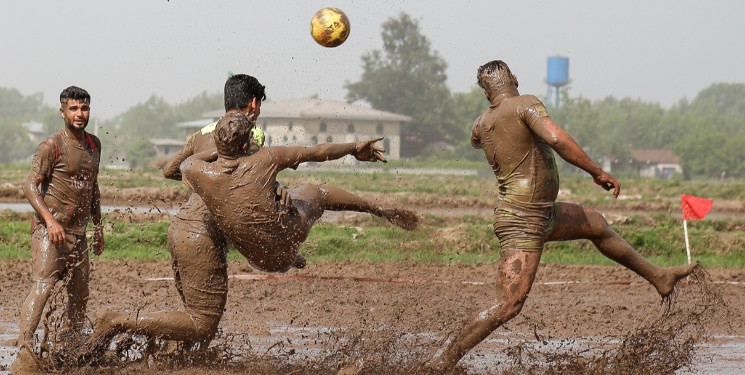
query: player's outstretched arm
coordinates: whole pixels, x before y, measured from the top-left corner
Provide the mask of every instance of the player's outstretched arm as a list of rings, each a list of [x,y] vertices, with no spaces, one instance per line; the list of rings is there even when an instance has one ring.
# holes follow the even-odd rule
[[[561,157],[568,162],[582,169],[588,173],[593,177],[595,183],[607,190],[613,189],[613,195],[617,198],[620,193],[620,183],[616,178],[602,170],[584,151],[568,133],[559,126],[549,117],[543,117],[539,124],[533,127],[533,131],[551,147]]]
[[[306,162],[322,162],[331,160],[335,160],[347,155],[353,155],[357,160],[372,162],[387,162],[382,153],[386,150],[375,144],[384,138],[378,137],[352,143],[335,143],[321,144],[309,147],[272,147],[273,151],[278,159],[282,168],[280,169],[295,167],[301,163]]]

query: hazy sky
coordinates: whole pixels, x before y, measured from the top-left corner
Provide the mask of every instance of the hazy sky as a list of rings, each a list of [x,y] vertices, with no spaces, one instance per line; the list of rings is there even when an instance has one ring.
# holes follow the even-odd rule
[[[618,1],[586,0],[504,1],[376,0],[344,1],[286,0],[172,0],[80,1],[37,0],[8,2],[3,7],[0,28],[2,47],[0,86],[17,88],[25,95],[42,91],[48,104],[56,107],[59,93],[66,85],[80,85],[92,94],[93,117],[110,118],[155,94],[174,104],[204,92],[220,92],[229,71],[254,75],[267,86],[269,99],[288,99],[318,94],[322,99],[344,99],[344,83],[361,77],[361,54],[382,47],[380,24],[404,11],[419,21],[422,33],[428,37],[434,50],[448,62],[448,83],[453,92],[468,92],[475,84],[475,69],[491,59],[504,59],[520,79],[521,92],[545,95],[547,57],[557,55],[569,57],[570,94],[598,100],[610,95],[658,102],[667,108],[682,98],[692,99],[701,90],[716,82],[745,82],[745,0],[630,0]],[[351,21],[351,36],[344,45],[331,49],[318,46],[309,36],[309,22],[315,11],[327,5],[345,10]]]

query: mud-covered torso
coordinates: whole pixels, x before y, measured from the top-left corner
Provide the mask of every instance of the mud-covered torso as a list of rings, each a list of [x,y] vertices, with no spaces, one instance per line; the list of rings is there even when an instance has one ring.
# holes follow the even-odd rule
[[[279,211],[276,205],[275,183],[277,174],[282,168],[277,162],[271,147],[266,147],[247,157],[242,157],[235,168],[226,168],[220,161],[211,163],[211,171],[196,171],[192,176],[184,175],[192,184],[196,193],[200,195],[210,209],[212,215],[219,228],[237,248],[260,252],[295,251],[304,237],[302,226],[298,224],[302,219],[296,212],[288,213]]]
[[[476,121],[473,127],[472,141],[480,143],[488,161],[491,166],[498,181],[500,198],[516,203],[530,203],[553,202],[557,197],[559,186],[559,177],[553,153],[549,145],[535,134],[532,130],[534,126],[541,126],[541,122],[548,114],[539,99],[531,95],[523,95],[504,99],[499,105],[488,108]]]
[[[83,144],[67,135],[63,128],[41,143],[33,157],[31,173],[43,176],[40,191],[46,205],[59,223],[69,232],[73,234],[85,234],[85,228],[91,216],[91,210],[99,167],[101,154],[100,143],[96,137],[86,133]],[[43,222],[37,213],[36,221]]]

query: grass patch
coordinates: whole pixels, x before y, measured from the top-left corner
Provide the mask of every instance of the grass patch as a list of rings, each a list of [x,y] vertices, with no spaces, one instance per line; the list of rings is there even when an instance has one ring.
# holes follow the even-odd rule
[[[409,232],[393,227],[383,220],[375,217],[356,218],[353,223],[332,224],[323,222],[315,225],[301,250],[310,263],[317,262],[414,262],[448,264],[456,263],[469,264],[493,263],[499,260],[499,243],[492,231],[492,223],[489,218],[466,216],[456,218],[426,215],[420,230]],[[640,216],[629,217],[625,222],[613,224],[614,229],[652,263],[664,266],[686,264],[685,242],[680,221],[664,215]],[[105,259],[162,260],[171,259],[167,247],[167,228],[171,221],[163,219],[138,223],[106,218],[106,249],[101,257]],[[692,223],[689,227],[689,236],[694,260],[699,260],[705,267],[745,267],[745,222],[730,220],[706,220]],[[596,250],[589,240],[547,243],[542,259],[543,263],[599,265],[616,265]],[[10,217],[0,223],[0,259],[30,258],[30,220]],[[243,260],[242,255],[232,249],[229,254],[230,260]]]

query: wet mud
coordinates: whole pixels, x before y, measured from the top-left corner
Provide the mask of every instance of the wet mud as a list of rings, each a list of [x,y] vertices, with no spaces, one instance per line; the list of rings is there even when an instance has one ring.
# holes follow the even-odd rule
[[[494,296],[496,265],[432,265],[335,263],[309,264],[306,269],[289,271],[286,278],[235,277],[239,275],[262,276],[243,262],[234,261],[229,264],[230,275],[228,303],[218,336],[207,350],[193,351],[178,343],[120,335],[101,357],[80,359],[71,348],[50,345],[50,370],[79,374],[213,374],[232,373],[267,374],[419,374],[419,365],[434,353],[461,326],[461,319]],[[726,338],[745,345],[745,270],[709,270],[680,287],[670,305],[663,303],[653,288],[634,274],[620,267],[542,266],[523,313],[498,330],[463,359],[454,374],[633,374],[726,373],[711,371],[718,344]],[[180,302],[170,276],[170,262],[129,262],[100,260],[93,263],[88,317],[109,308],[127,312],[181,309]],[[0,324],[2,337],[14,337],[20,304],[19,287],[30,282],[30,265],[25,261],[2,261],[0,271],[7,276],[0,281]],[[50,341],[54,341],[59,308],[49,314]],[[0,371],[7,369],[15,352],[0,358]],[[63,300],[55,299],[54,306],[64,306]]]

